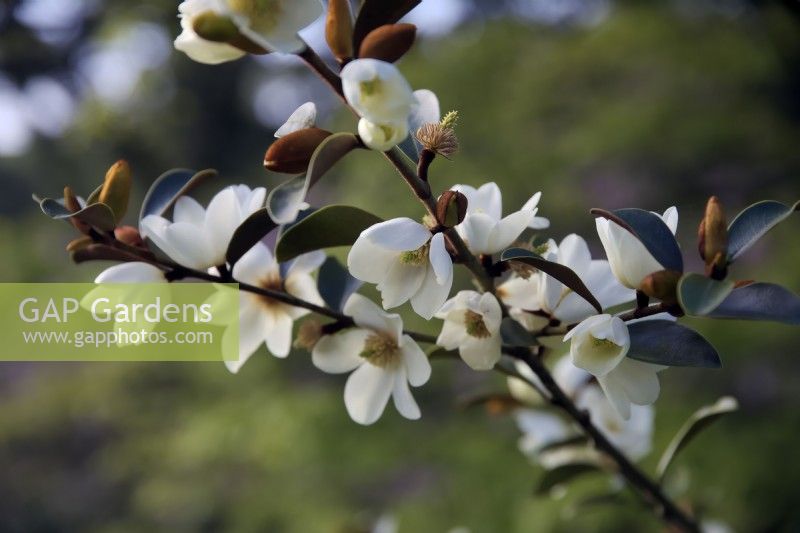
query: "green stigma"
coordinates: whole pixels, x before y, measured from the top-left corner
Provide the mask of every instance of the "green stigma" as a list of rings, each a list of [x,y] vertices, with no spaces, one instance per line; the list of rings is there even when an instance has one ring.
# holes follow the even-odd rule
[[[426,244],[415,250],[402,252],[399,258],[401,263],[414,266],[419,266],[424,265],[428,257],[429,244]]]
[[[373,365],[384,368],[394,366],[399,362],[399,349],[395,341],[387,336],[375,333],[367,337],[363,349],[359,355]]]
[[[362,97],[372,97],[377,95],[381,92],[382,86],[381,80],[377,77],[371,80],[361,81],[359,85]]]

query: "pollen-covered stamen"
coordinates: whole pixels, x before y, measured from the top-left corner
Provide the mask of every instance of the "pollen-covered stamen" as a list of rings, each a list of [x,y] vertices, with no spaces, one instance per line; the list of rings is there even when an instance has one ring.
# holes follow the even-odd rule
[[[472,310],[466,310],[464,320],[467,334],[473,337],[482,339],[490,337],[491,335],[486,325],[482,315]]]
[[[387,335],[377,333],[373,333],[366,338],[363,350],[362,350],[359,355],[373,365],[384,368],[398,366],[400,359],[400,352],[397,343]]]
[[[227,0],[231,10],[240,15],[247,17],[251,29],[258,32],[266,32],[274,30],[279,23],[284,12],[284,0]]]
[[[421,266],[425,264],[428,258],[430,244],[428,242],[416,250],[406,251],[401,253],[399,259],[401,263],[414,266]]]
[[[285,291],[284,282],[279,273],[275,272],[268,275],[259,282],[257,286],[263,289],[282,292]],[[259,301],[264,307],[273,308],[285,305],[281,302],[265,295],[257,295]]]

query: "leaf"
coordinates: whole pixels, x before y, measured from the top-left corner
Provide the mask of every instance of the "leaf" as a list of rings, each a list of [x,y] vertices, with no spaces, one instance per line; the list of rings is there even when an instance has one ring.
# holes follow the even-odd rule
[[[353,50],[359,51],[363,40],[371,31],[385,24],[392,24],[398,21],[421,2],[421,0],[364,0],[355,22],[353,36]]]
[[[228,245],[226,253],[226,260],[231,267],[248,251],[265,236],[277,226],[270,216],[266,208],[261,208],[253,213],[244,221],[240,225],[235,231]]]
[[[668,366],[683,366],[709,368],[721,368],[721,362],[718,354],[713,346],[697,332],[670,320],[645,320],[628,325],[631,345],[626,357],[649,363]]]
[[[500,330],[502,340],[503,344],[511,346],[532,346],[538,344],[536,336],[523,327],[520,323],[510,317],[507,317],[502,320]]]
[[[766,200],[754,204],[741,211],[734,219],[728,227],[728,262],[732,262],[777,224],[789,217],[795,211],[800,210],[800,201],[789,207],[781,202]]]
[[[535,492],[536,494],[541,496],[546,495],[557,486],[562,485],[587,474],[601,471],[597,465],[590,463],[577,462],[563,465],[546,471],[544,475],[539,482]]]
[[[583,298],[596,309],[600,313],[604,312],[601,305],[575,272],[568,267],[554,262],[548,261],[536,254],[527,250],[519,248],[511,248],[503,252],[501,256],[501,261],[519,261],[528,264],[554,278]]]
[[[179,197],[188,193],[206,180],[217,176],[217,172],[211,168],[197,172],[189,169],[172,169],[162,174],[155,180],[146,194],[142,204],[139,217],[140,222],[147,215],[154,215],[163,216],[174,204]]]
[[[657,475],[662,483],[669,467],[679,452],[688,445],[697,434],[724,415],[738,410],[738,403],[736,399],[726,395],[712,405],[706,406],[693,413],[676,434],[659,460],[657,468]]]
[[[800,297],[780,285],[761,282],[757,282],[733,290],[721,304],[707,315],[716,318],[738,319],[771,321],[793,325],[800,325]]]
[[[734,283],[726,280],[720,281],[712,279],[696,273],[684,274],[678,283],[677,290],[678,299],[681,307],[687,315],[702,316],[706,315],[716,308],[730,294],[734,287]]]
[[[350,275],[346,268],[334,257],[328,257],[319,270],[317,284],[319,293],[328,307],[336,311],[342,311],[344,305],[347,300],[362,284],[362,282]]]
[[[377,216],[355,207],[339,205],[332,205],[319,209],[285,231],[276,245],[276,256],[280,262],[285,262],[304,253],[330,247],[350,245],[355,241],[363,230],[382,221]]]
[[[675,236],[659,215],[646,210],[635,208],[620,209],[610,212],[593,208],[593,213],[606,218],[618,224],[638,238],[656,261],[668,270],[683,272],[683,261],[681,252]]]
[[[316,148],[310,160],[306,174],[294,177],[279,185],[270,192],[267,199],[267,208],[273,220],[280,224],[285,224],[294,221],[298,214],[305,207],[305,198],[309,189],[337,162],[350,151],[360,146],[358,138],[350,132],[340,132],[329,136]]]
[[[61,220],[67,220],[73,218],[77,219],[103,232],[113,231],[116,225],[113,213],[109,207],[104,204],[98,203],[89,205],[78,211],[73,213],[68,210],[61,202],[50,198],[46,198],[40,202],[40,207],[44,213],[54,219]]]
[[[589,443],[589,439],[584,435],[573,435],[568,437],[548,443],[538,448],[537,453],[541,454],[554,451],[564,447],[581,446]]]

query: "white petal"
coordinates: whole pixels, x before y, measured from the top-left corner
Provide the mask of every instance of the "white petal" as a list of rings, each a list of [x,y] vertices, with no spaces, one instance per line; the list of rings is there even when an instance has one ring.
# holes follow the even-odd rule
[[[423,225],[409,218],[401,217],[382,222],[374,225],[363,232],[371,242],[385,249],[395,251],[413,251],[418,249],[430,240],[432,236],[429,230]]]
[[[575,337],[580,336],[586,333],[597,324],[610,320],[611,315],[605,314],[597,315],[587,318],[575,327],[570,330],[564,337],[563,341],[567,341]]]
[[[274,134],[277,139],[290,133],[311,127],[315,124],[317,112],[316,105],[312,102],[306,102],[297,108],[289,117],[286,121]]]
[[[582,279],[588,274],[592,259],[589,248],[585,240],[576,234],[570,234],[562,240],[558,247],[558,262],[570,268]]]
[[[450,316],[444,321],[441,332],[437,338],[436,344],[447,350],[452,350],[456,349],[468,339],[463,320],[464,311],[459,310],[449,312]]]
[[[196,226],[185,223],[173,223],[164,229],[163,241],[167,249],[162,248],[161,244],[156,236],[152,237],[157,246],[177,262],[184,266],[197,269],[206,269],[224,262],[224,254],[218,257],[210,247],[208,241],[199,237]]]
[[[215,195],[210,202],[206,211],[205,226],[205,233],[211,248],[216,256],[223,259],[232,235],[242,221],[242,214],[234,187],[227,187]]]
[[[418,406],[412,395],[405,377],[405,373],[402,369],[395,374],[393,390],[392,394],[395,407],[402,416],[408,419],[415,420],[420,418],[421,414]]]
[[[175,39],[174,44],[175,49],[185,53],[191,59],[201,63],[214,65],[238,59],[245,55],[244,52],[228,44],[208,41],[200,37],[193,31],[184,29],[184,31]]]
[[[343,310],[344,314],[352,317],[357,326],[388,334],[391,338],[399,342],[402,331],[402,320],[398,314],[390,314],[385,312],[373,302],[360,294],[354,293],[348,299],[344,306]]]
[[[622,418],[627,421],[630,417],[631,403],[621,383],[616,378],[613,372],[597,378],[602,389],[611,404]]]
[[[411,298],[412,307],[416,313],[427,320],[433,317],[436,312],[440,310],[442,306],[447,299],[452,285],[452,268],[449,273],[449,277],[439,282],[433,268],[427,268],[421,284]]]
[[[276,357],[283,358],[287,357],[291,350],[292,332],[293,320],[288,314],[278,311],[264,313],[266,328],[266,333],[264,337],[268,350]]]
[[[96,277],[95,283],[147,283],[166,282],[163,271],[156,267],[148,263],[140,262],[131,262],[115,265],[106,269]]]
[[[494,253],[490,251],[490,236],[498,221],[486,214],[481,212],[480,213],[468,214],[462,222],[456,228],[457,232],[466,242],[470,250],[474,253]]]
[[[468,204],[468,213],[481,212],[486,214],[496,221],[502,217],[502,195],[500,190],[496,183],[492,182],[488,182],[477,189],[471,199],[471,204]]]
[[[173,214],[173,222],[185,222],[197,226],[200,230],[203,227],[205,218],[205,209],[195,200],[188,196],[182,196],[175,202]]]
[[[678,223],[679,217],[677,208],[674,206],[670,206],[661,216],[662,219],[669,228],[673,234],[676,234]]]
[[[235,279],[249,284],[258,285],[263,279],[279,275],[279,269],[278,265],[269,249],[265,244],[258,242],[237,261],[233,268],[232,274]]]
[[[497,287],[497,294],[505,304],[509,306],[532,311],[541,309],[540,298],[540,276],[536,275],[531,275],[527,280],[520,277],[513,276]]]
[[[432,237],[429,253],[429,260],[432,266],[439,284],[444,284],[447,280],[452,278],[452,273],[453,269],[452,260],[446,249],[444,236],[442,233],[438,233]]]
[[[513,243],[522,233],[527,228],[530,221],[533,217],[532,211],[518,211],[507,216],[498,222],[492,230],[489,237],[489,249],[484,253],[496,253],[502,251]]]
[[[395,373],[390,372],[366,362],[354,371],[348,378],[344,392],[345,405],[349,414],[353,420],[360,424],[367,425],[375,423],[383,412],[394,387]]]
[[[526,201],[526,203],[522,206],[521,210],[531,211],[537,208],[537,207],[542,195],[540,191],[532,195],[530,199]]]
[[[416,387],[421,386],[429,380],[431,373],[431,366],[427,356],[413,339],[407,335],[403,335],[401,347],[405,371],[410,384]]]
[[[356,241],[352,246],[348,255],[347,262],[348,270],[352,276],[362,281],[378,284],[385,278],[388,271],[391,266],[398,258],[398,252],[388,250],[373,243],[363,231]]]
[[[247,304],[241,306],[239,314],[239,356],[237,360],[226,360],[225,363],[230,372],[235,373],[242,367],[263,342],[264,338],[264,326],[261,314]],[[228,335],[232,330],[229,328],[225,330],[224,335]]]
[[[287,276],[293,274],[309,274],[318,269],[323,264],[326,259],[326,255],[324,251],[318,250],[304,254],[303,254],[294,259],[288,267]]]
[[[424,266],[405,264],[400,261],[395,261],[390,267],[383,281],[375,287],[381,292],[383,309],[390,309],[406,302],[417,292],[425,279],[428,268]]]
[[[320,306],[324,306],[324,302],[318,291],[316,280],[308,274],[304,273],[292,273],[284,280],[286,292],[300,299]],[[311,312],[304,308],[291,306],[287,306],[290,317],[296,319],[306,315]]]
[[[459,350],[461,358],[474,370],[491,370],[501,357],[501,340],[499,334],[485,339],[473,339],[469,342],[462,345]]]
[[[624,389],[626,394],[632,403],[639,405],[645,405],[654,403],[658,398],[660,391],[660,386],[657,372],[664,367],[647,363],[628,358],[625,358],[613,372],[616,379]]]
[[[312,362],[319,369],[328,373],[342,373],[352,371],[365,361],[359,354],[363,351],[366,339],[372,333],[368,330],[357,328],[352,328],[329,335],[325,335],[321,337],[312,350]]]
[[[421,89],[413,92],[414,98],[416,103],[412,111],[409,121],[410,127],[412,131],[416,131],[422,125],[428,123],[439,123],[441,116],[439,101],[434,92],[426,89]]]

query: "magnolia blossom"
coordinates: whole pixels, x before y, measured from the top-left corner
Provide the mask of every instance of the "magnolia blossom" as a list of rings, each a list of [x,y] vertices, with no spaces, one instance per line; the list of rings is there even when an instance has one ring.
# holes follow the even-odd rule
[[[361,139],[368,148],[378,151],[387,151],[404,140],[408,135],[408,121],[404,119],[392,122],[374,123],[365,118],[360,118],[358,125],[358,132]]]
[[[614,407],[625,420],[629,419],[631,411],[631,403],[638,405],[653,404],[659,395],[660,387],[657,373],[666,367],[625,358],[630,346],[630,338],[627,327],[621,319],[607,314],[589,317],[567,333],[563,341],[571,340],[570,351],[573,364],[588,371],[596,377],[604,392]]]
[[[652,405],[635,405],[631,407],[629,418],[622,418],[618,412],[604,395],[600,387],[593,384],[586,387],[577,398],[576,403],[577,407],[588,411],[592,423],[616,446],[632,459],[640,459],[649,453],[651,449],[654,418],[654,410]]]
[[[362,117],[375,124],[390,123],[407,120],[412,111],[412,107],[416,102],[410,86],[398,69],[390,63],[374,59],[358,59],[349,63],[342,69],[341,74],[344,95],[349,105]]]
[[[456,296],[446,302],[436,316],[444,320],[442,330],[435,343],[449,350],[458,349],[461,357],[474,370],[490,370],[501,357],[501,345],[500,326],[502,318],[502,312],[496,297],[490,293],[479,293],[475,291],[460,291]]]
[[[540,405],[544,399],[539,392],[545,390],[544,384],[524,361],[515,360],[515,370],[523,379],[513,376],[507,378],[507,384],[511,395],[516,399],[528,405]],[[570,397],[576,397],[579,392],[590,380],[592,376],[586,371],[575,366],[567,355],[559,358],[552,370],[552,376],[561,389]],[[533,382],[537,388],[535,390],[529,382]]]
[[[278,138],[303,129],[309,128],[315,125],[317,110],[316,105],[312,102],[306,102],[298,107],[288,118],[285,123],[276,130],[274,137]]]
[[[430,377],[431,369],[427,356],[412,338],[403,333],[403,323],[399,315],[386,313],[368,299],[358,294],[353,294],[348,299],[342,311],[353,318],[356,327],[321,337],[314,347],[312,353],[313,365],[327,373],[343,373],[353,371],[346,383],[344,394],[345,405],[349,414],[354,421],[366,425],[374,423],[382,414],[390,396],[401,415],[409,419],[419,419],[420,411],[409,389],[409,384],[416,387],[426,383]]]
[[[448,296],[452,283],[453,274],[452,261],[445,247],[444,236],[440,233],[433,235],[427,227],[408,218],[397,218],[376,224],[362,232],[350,250],[347,261],[350,273],[356,278],[369,283],[375,283],[382,296],[383,308],[389,309],[400,305],[409,300],[415,312],[428,320],[441,308]]]
[[[160,216],[150,214],[141,221],[141,234],[150,240],[174,261],[183,266],[196,269],[204,269],[225,264],[226,251],[232,236],[241,223],[253,213],[263,206],[266,195],[266,189],[260,187],[252,190],[244,185],[227,187],[215,195],[205,210],[196,200],[187,196],[180,197],[175,204],[172,222]]]
[[[115,265],[104,270],[95,278],[95,283],[161,283],[167,281],[163,270],[149,263],[143,262],[127,262]]]
[[[631,289],[639,289],[644,278],[653,273],[665,268],[654,258],[638,238],[614,222],[599,216],[596,220],[597,232],[607,255],[612,271],[622,284]],[[678,211],[674,206],[669,208],[660,217],[675,235],[678,223]]]
[[[209,64],[216,64],[237,59],[246,53],[230,44],[203,39],[195,30],[195,24],[200,16],[213,15],[232,22],[239,34],[268,51],[289,53],[297,50],[302,44],[297,37],[297,32],[315,20],[321,13],[321,3],[317,0],[269,0],[265,1],[249,0],[185,0],[179,6],[182,32],[175,40],[175,48],[185,53],[193,60]]]
[[[451,188],[465,195],[468,201],[467,213],[462,223],[455,227],[459,234],[466,242],[472,252],[479,254],[493,254],[505,249],[515,241],[526,228],[543,229],[549,227],[549,220],[536,216],[541,193],[537,192],[523,205],[522,209],[502,218],[502,196],[499,188],[493,181],[483,185],[477,189],[467,185],[457,185]]]
[[[531,329],[544,323],[532,324],[538,316],[520,311],[540,311],[565,324],[576,323],[596,313],[595,309],[586,300],[554,278],[541,271],[534,271],[526,279],[516,274],[498,287],[497,293],[503,302],[512,308],[512,316]],[[603,260],[593,260],[586,241],[575,233],[564,238],[558,246],[552,239],[548,242],[546,252],[541,255],[549,261],[565,265],[576,273],[599,302],[603,308],[612,307],[634,299],[635,293],[621,285],[614,276],[607,261]],[[546,318],[541,317],[545,323]]]
[[[263,343],[275,357],[284,358],[289,354],[291,347],[293,322],[311,312],[306,309],[290,305],[263,295],[245,291],[239,291],[239,319],[238,332],[239,338],[238,359],[224,361],[230,372],[236,373],[259,347]],[[232,272],[234,279],[240,282],[275,291],[283,291],[298,298],[317,305],[324,305],[312,273],[325,261],[325,255],[320,250],[299,256],[282,269],[266,245],[258,243],[236,262]],[[223,335],[223,345],[226,345],[226,336],[232,335],[232,330],[226,329]]]

